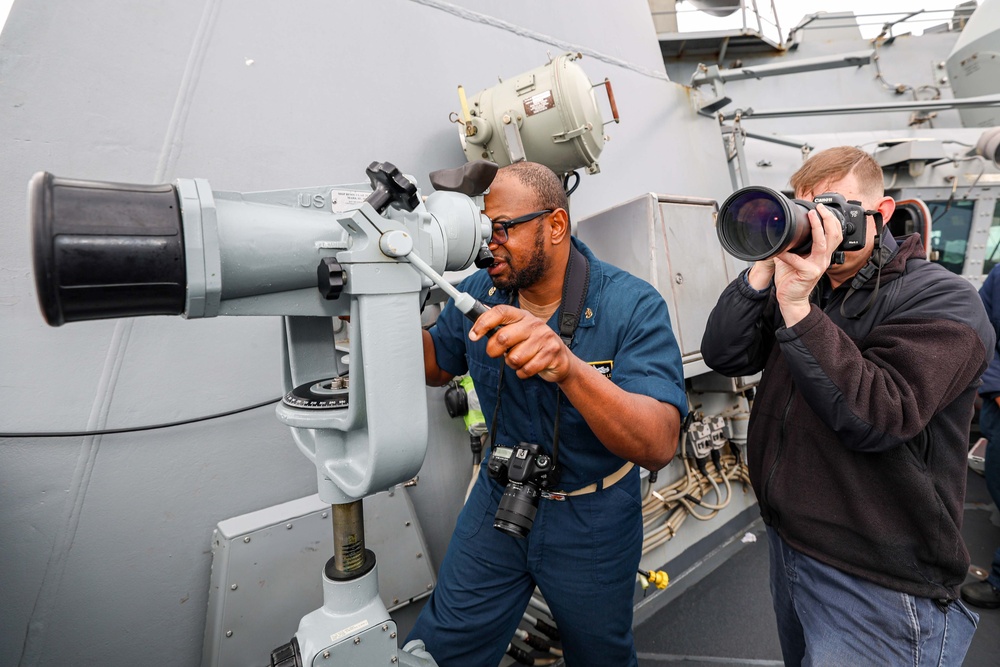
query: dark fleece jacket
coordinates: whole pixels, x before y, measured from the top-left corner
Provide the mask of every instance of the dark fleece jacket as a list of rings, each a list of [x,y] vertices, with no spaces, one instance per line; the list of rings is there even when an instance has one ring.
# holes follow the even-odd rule
[[[701,351],[709,367],[731,377],[763,371],[751,413],[748,435],[748,465],[763,519],[793,548],[841,570],[889,588],[922,597],[955,599],[970,562],[961,536],[969,429],[979,378],[993,354],[995,335],[976,290],[964,279],[926,260],[918,235],[885,240],[893,252],[882,269],[874,305],[856,320],[841,314],[841,306],[849,290],[849,282],[830,292],[824,276],[809,315],[791,328],[784,327],[773,290],[761,294],[751,288],[742,274],[723,292],[708,321]],[[857,314],[870,297],[877,281],[873,277],[846,300],[846,315]],[[817,303],[825,285],[828,296],[822,308]]]

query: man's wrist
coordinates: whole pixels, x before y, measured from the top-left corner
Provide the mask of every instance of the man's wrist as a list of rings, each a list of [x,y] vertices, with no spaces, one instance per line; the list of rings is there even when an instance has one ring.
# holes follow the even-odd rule
[[[568,385],[580,378],[581,364],[584,368],[590,366],[577,357],[567,348],[568,360],[565,371],[559,379],[555,380],[556,385],[565,390]]]
[[[808,316],[811,311],[811,303],[807,300],[805,301],[793,301],[779,304],[780,311],[786,327],[789,328],[794,326]]]

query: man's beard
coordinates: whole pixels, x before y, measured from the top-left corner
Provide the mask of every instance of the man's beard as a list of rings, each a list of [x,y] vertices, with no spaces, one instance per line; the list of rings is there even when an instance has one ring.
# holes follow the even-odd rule
[[[491,276],[494,286],[505,291],[512,292],[530,288],[540,280],[545,273],[548,263],[548,259],[544,251],[544,239],[543,228],[539,226],[531,252],[523,261],[524,265],[521,269],[513,265],[509,254],[506,259],[508,272],[505,276]]]

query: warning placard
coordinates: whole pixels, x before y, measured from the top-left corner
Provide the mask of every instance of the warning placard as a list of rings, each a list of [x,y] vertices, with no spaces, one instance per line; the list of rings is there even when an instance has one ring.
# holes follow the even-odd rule
[[[523,103],[526,116],[530,116],[542,112],[554,107],[554,100],[551,89],[524,99]]]

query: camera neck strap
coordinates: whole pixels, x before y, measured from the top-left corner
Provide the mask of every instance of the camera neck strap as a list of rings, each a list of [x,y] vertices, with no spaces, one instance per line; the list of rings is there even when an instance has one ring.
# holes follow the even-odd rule
[[[865,213],[873,216],[876,231],[873,250],[870,260],[857,272],[851,282],[850,288],[841,303],[840,314],[849,319],[858,319],[868,312],[874,304],[879,290],[880,284],[881,269],[886,264],[893,254],[891,249],[882,245],[882,236],[884,228],[884,223],[881,213],[877,211],[866,211]],[[874,276],[876,280],[874,288],[865,304],[860,311],[849,316],[845,310],[846,303],[854,293],[869,281]]]
[[[557,319],[560,336],[566,346],[570,348],[584,308],[590,277],[590,268],[588,258],[570,241],[570,251],[564,278],[562,297]],[[552,460],[554,469],[558,462],[559,420],[562,392],[556,385],[557,396],[553,430]],[[497,389],[497,397],[490,430],[490,444],[496,444],[497,422],[505,374],[502,366]],[[516,299],[516,292],[511,294],[511,304]]]

